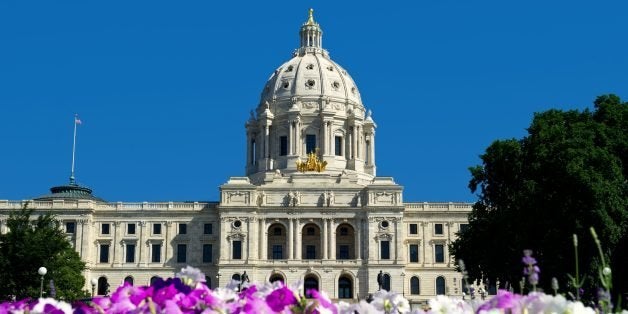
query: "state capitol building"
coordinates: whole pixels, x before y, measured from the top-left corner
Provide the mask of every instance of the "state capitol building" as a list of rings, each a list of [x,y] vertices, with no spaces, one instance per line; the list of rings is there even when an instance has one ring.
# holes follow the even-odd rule
[[[300,28],[300,44],[290,59],[276,69],[264,86],[258,108],[245,118],[246,176],[231,177],[220,188],[220,198],[217,202],[111,203],[95,196],[90,189],[76,184],[72,179],[68,185],[53,187],[50,194],[27,201],[0,201],[0,232],[6,233],[8,213],[22,208],[25,202],[38,213],[51,212],[61,221],[67,235],[87,267],[84,273],[87,291],[93,278],[97,280],[96,292],[101,295],[125,281],[145,285],[157,277],[170,277],[187,265],[199,268],[207,275],[207,284],[211,287],[225,286],[231,279],[239,279],[245,270],[251,281],[303,282],[305,289],[315,288],[325,290],[332,299],[364,299],[379,288],[377,278],[381,271],[382,288],[404,294],[412,303],[422,302],[438,294],[462,296],[462,276],[456,270],[448,246],[466,225],[471,203],[403,203],[403,188],[390,177],[377,177],[376,156],[376,123],[370,111],[365,108],[356,84],[346,70],[332,60],[322,45],[322,28],[315,22],[310,9],[309,19]]]

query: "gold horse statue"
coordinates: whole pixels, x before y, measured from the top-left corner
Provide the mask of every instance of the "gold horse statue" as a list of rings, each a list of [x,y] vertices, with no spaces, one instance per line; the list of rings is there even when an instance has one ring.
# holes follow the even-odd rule
[[[322,161],[318,159],[318,153],[319,149],[317,147],[314,151],[309,153],[306,160],[302,161],[298,158],[296,162],[297,170],[302,172],[311,171],[315,171],[320,172],[324,171],[328,161]]]

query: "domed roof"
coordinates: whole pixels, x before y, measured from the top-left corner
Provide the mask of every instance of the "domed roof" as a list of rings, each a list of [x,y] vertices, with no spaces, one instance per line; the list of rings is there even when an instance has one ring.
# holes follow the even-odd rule
[[[291,98],[297,96],[317,96],[348,103],[361,104],[360,94],[354,81],[345,69],[329,58],[328,52],[322,48],[322,31],[319,25],[314,21],[311,8],[309,18],[303,25],[300,32],[301,46],[295,52],[292,58],[276,69],[268,80],[262,93],[260,104]]]
[[[80,186],[72,182],[67,185],[57,186],[50,189],[51,193],[48,194],[33,199],[39,201],[64,200],[90,200],[98,202],[107,202],[103,199],[93,195],[91,189],[83,186]]]

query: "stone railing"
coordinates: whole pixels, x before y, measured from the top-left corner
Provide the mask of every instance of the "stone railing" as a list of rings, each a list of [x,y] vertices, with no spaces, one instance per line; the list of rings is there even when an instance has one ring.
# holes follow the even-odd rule
[[[103,211],[140,211],[144,210],[159,211],[166,211],[170,210],[177,211],[213,209],[219,204],[216,202],[137,202],[133,203],[127,202],[105,203],[101,203],[88,200],[63,200],[41,201],[34,201],[30,200],[16,201],[0,200],[0,211],[5,210],[19,210],[27,203],[29,208],[36,210],[52,210],[81,209]]]
[[[420,203],[404,203],[406,211],[471,211],[472,209],[473,203],[456,203],[450,202],[446,203],[444,202],[434,203],[430,203],[426,202]]]

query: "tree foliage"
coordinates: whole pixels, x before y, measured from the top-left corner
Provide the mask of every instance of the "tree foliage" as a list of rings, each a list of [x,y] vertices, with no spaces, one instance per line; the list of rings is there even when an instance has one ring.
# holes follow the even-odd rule
[[[565,289],[567,284],[567,274],[574,273],[574,254],[572,234],[577,234],[579,238],[580,270],[588,270],[587,291],[592,294],[597,283],[599,262],[594,244],[588,231],[591,226],[596,229],[613,270],[614,288],[613,295],[628,292],[628,182],[628,105],[613,94],[596,98],[594,111],[571,111],[551,110],[535,114],[527,135],[522,139],[499,140],[492,143],[481,156],[482,164],[471,168],[470,190],[479,196],[469,217],[469,228],[449,247],[455,258],[464,260],[470,280],[485,278],[494,283],[498,278],[502,285],[508,283],[517,290],[522,279],[522,249],[532,249],[541,267],[540,286],[549,291],[551,278],[556,277]]]
[[[44,290],[50,296],[50,280],[53,280],[57,298],[68,300],[74,300],[86,295],[82,290],[85,280],[82,274],[85,266],[62,230],[59,223],[51,214],[39,215],[36,219],[32,219],[32,210],[25,207],[19,211],[11,213],[7,221],[9,232],[0,236],[0,301],[14,298],[38,297],[40,289],[40,277],[37,272],[40,266],[46,267],[48,271],[44,278]]]

